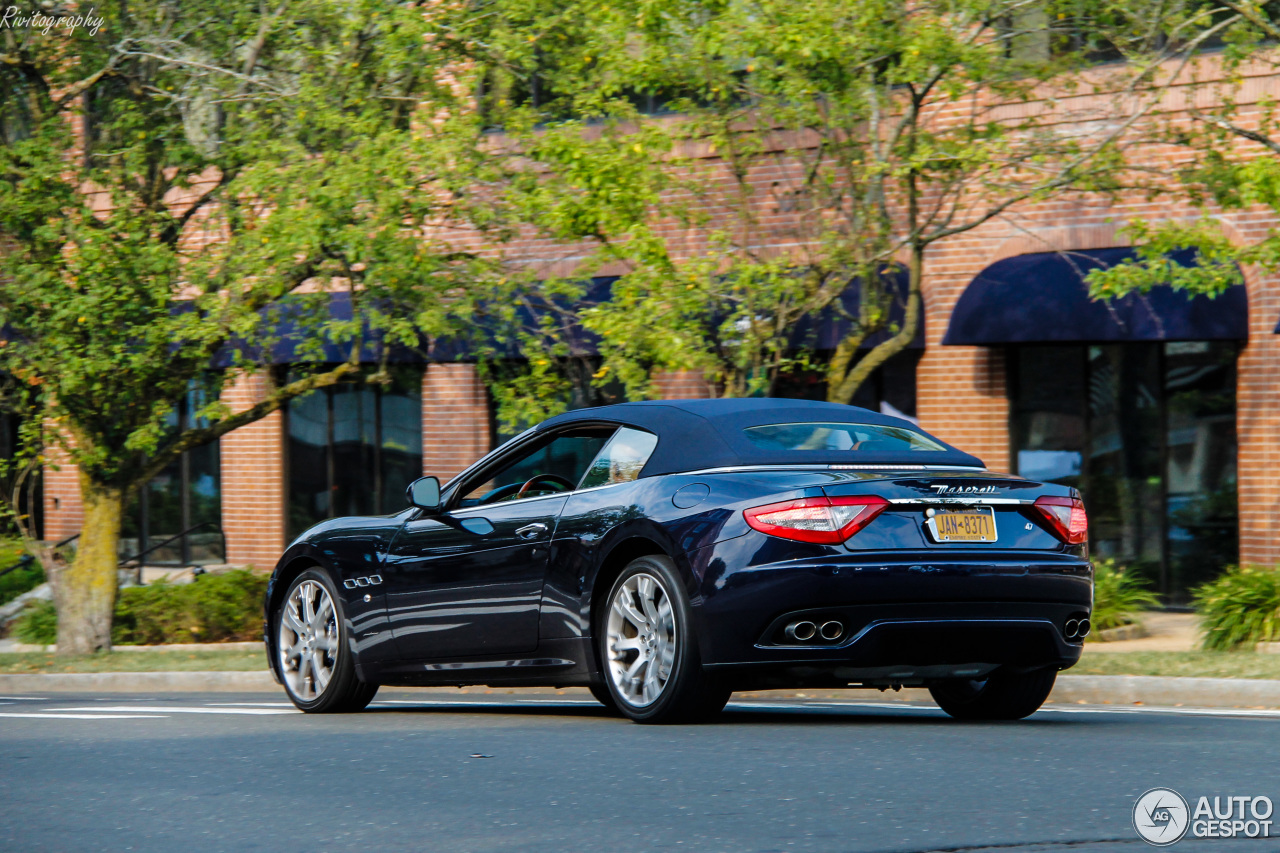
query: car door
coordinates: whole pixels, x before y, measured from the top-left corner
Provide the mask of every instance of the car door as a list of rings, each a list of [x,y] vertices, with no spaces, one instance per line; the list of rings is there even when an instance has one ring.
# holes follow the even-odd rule
[[[388,617],[400,656],[406,659],[447,658],[527,652],[537,647],[540,603],[552,539],[559,514],[587,468],[615,428],[581,427],[533,440],[528,445],[478,470],[449,494],[443,514],[418,516],[406,522],[389,548],[385,574]]]

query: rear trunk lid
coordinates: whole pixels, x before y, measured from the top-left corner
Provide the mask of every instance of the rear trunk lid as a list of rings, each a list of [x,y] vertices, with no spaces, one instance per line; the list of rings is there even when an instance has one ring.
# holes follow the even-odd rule
[[[1036,482],[1019,477],[983,472],[891,473],[876,478],[861,472],[849,482],[824,484],[822,491],[829,497],[860,495],[874,495],[889,501],[889,506],[870,525],[844,543],[848,550],[859,551],[916,548],[954,553],[973,550],[1015,550],[1062,551],[1070,547],[1051,532],[1051,527],[1034,505],[1035,499],[1048,495],[1070,497],[1076,494],[1070,487]]]

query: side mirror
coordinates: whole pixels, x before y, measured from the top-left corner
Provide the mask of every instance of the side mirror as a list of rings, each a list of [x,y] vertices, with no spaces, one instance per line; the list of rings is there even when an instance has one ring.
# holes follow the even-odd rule
[[[418,479],[411,483],[406,491],[406,498],[412,506],[429,511],[437,511],[440,507],[440,484],[438,479],[432,475]]]

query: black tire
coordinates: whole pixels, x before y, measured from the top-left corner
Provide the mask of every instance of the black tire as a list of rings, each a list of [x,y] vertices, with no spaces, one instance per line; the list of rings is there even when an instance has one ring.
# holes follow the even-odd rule
[[[607,713],[613,716],[621,716],[621,712],[608,687],[604,684],[591,684],[588,689],[593,697],[604,706]]]
[[[683,582],[672,560],[664,556],[646,556],[634,560],[622,571],[597,609],[596,626],[597,645],[605,688],[619,712],[636,722],[657,724],[700,722],[715,716],[723,709],[731,691],[707,676],[703,669],[691,620],[691,610]],[[674,642],[667,679],[656,698],[642,704],[633,701],[618,685],[609,646],[610,613],[615,599],[629,582],[639,583],[644,575],[657,581],[663,599],[669,604],[671,623],[654,629]],[[635,657],[618,661],[621,667],[635,662]],[[644,668],[647,677],[649,665],[645,663]],[[650,659],[658,657],[656,649]]]
[[[951,717],[963,720],[1018,720],[1029,716],[1039,709],[1048,697],[1055,683],[1057,671],[1052,667],[1019,674],[993,674],[983,681],[956,679],[931,685],[929,689],[935,701]]]
[[[379,686],[360,681],[355,670],[354,657],[341,596],[327,572],[318,568],[311,568],[301,573],[289,586],[272,615],[273,654],[282,674],[286,693],[295,706],[306,713],[348,713],[362,711],[373,698]],[[328,595],[334,609],[333,620],[326,620],[326,641],[335,640],[334,649],[323,653],[323,660],[332,673],[327,682],[312,696],[301,694],[295,688],[288,674],[298,672],[298,666],[289,664],[281,650],[281,623],[296,591],[305,584],[319,584]]]

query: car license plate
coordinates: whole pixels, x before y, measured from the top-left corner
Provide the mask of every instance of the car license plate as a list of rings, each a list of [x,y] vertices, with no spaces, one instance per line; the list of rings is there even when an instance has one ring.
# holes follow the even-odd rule
[[[962,510],[939,510],[927,522],[934,539],[939,542],[995,542],[997,535],[993,508],[974,508]]]

